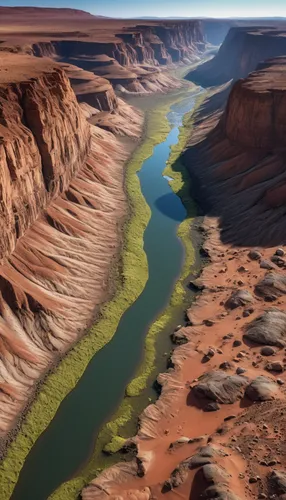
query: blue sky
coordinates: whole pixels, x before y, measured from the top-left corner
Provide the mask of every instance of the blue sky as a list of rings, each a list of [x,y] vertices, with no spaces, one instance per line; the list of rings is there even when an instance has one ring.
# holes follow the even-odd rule
[[[155,16],[162,17],[235,17],[267,17],[282,16],[286,17],[286,0],[18,0],[0,0],[0,6],[29,6],[62,7],[67,7],[76,8],[88,11],[94,14],[116,17]]]

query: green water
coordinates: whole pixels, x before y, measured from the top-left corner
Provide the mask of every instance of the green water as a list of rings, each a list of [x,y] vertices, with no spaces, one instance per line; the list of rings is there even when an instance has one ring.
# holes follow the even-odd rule
[[[99,430],[116,410],[124,396],[126,386],[134,376],[144,357],[144,343],[147,332],[150,326],[168,304],[174,285],[180,274],[184,259],[184,249],[176,234],[179,224],[184,220],[186,213],[180,199],[172,190],[162,174],[170,152],[170,147],[178,141],[179,130],[184,114],[192,109],[197,96],[194,95],[174,106],[168,116],[169,120],[173,127],[165,141],[155,147],[152,156],[144,162],[139,174],[142,192],[151,209],[152,215],[144,235],[144,249],[148,258],[149,278],[141,295],[123,315],[113,339],[93,357],[83,375],[76,386],[62,402],[54,418],[46,430],[39,438],[29,453],[12,496],[12,500],[46,500],[57,487],[76,473],[92,452]]]

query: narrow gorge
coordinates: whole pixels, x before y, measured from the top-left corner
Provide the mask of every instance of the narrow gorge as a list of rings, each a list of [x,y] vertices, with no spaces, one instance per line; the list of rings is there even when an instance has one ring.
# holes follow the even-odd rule
[[[110,19],[71,9],[0,7],[0,153],[1,173],[0,314],[0,441],[2,460],[0,467],[0,500],[94,500],[135,500],[216,498],[222,500],[282,499],[286,493],[285,410],[285,353],[286,331],[284,219],[285,205],[285,148],[286,22],[282,19],[147,19]]]

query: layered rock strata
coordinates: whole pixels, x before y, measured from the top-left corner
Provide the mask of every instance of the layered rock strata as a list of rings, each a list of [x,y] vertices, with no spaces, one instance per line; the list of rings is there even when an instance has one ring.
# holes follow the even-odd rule
[[[138,21],[123,20],[101,19],[83,12],[77,18],[76,12],[59,9],[26,9],[9,9],[1,8],[0,15],[0,26],[6,34],[1,38],[0,50],[20,51],[42,57],[47,57],[77,66],[109,80],[114,87],[118,87],[125,92],[140,93],[162,92],[180,86],[179,81],[162,70],[172,64],[189,64],[197,60],[205,50],[206,44],[200,20],[176,21],[150,21],[139,24]]]
[[[1,213],[0,318],[0,436],[4,439],[13,427],[19,414],[33,394],[37,380],[76,342],[90,323],[95,313],[106,297],[110,267],[116,255],[120,239],[120,224],[126,212],[122,165],[127,156],[113,134],[88,124],[78,104],[67,77],[62,69],[51,61],[10,54],[1,66],[0,111]],[[142,117],[137,113],[137,123],[134,117],[135,133],[139,130]]]
[[[285,147],[284,129],[285,87],[285,61],[283,57],[265,63],[247,78],[239,81],[233,86],[224,113],[213,105],[220,95],[214,95],[204,107],[209,116],[203,121],[204,127],[197,130],[190,141],[190,146],[185,153],[184,158],[197,185],[196,196],[204,203],[205,209],[220,219],[223,240],[231,242],[236,245],[250,245],[257,246],[284,243],[285,177],[284,151]]]
[[[246,77],[250,72],[254,71],[259,63],[274,57],[285,55],[286,51],[286,40],[285,31],[278,28],[238,27],[233,27],[229,31],[216,56],[212,59],[189,73],[188,78],[193,81],[205,87],[220,85],[232,80],[236,81],[237,79]]]

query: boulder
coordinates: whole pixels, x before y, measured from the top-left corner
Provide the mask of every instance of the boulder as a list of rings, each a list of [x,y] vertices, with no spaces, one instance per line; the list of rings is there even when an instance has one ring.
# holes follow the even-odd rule
[[[271,270],[276,269],[275,265],[270,261],[268,260],[262,260],[260,263],[260,268],[268,270]]]
[[[260,351],[261,355],[266,356],[271,356],[275,354],[275,352],[276,352],[274,348],[270,346],[265,346],[263,347],[262,347]]]
[[[280,256],[278,257],[283,257],[285,254],[285,250],[284,252],[283,248],[278,248],[275,253],[275,255]]]
[[[246,387],[245,394],[251,401],[266,401],[274,399],[278,391],[278,387],[276,383],[272,380],[263,376],[259,376],[255,379]]]
[[[173,470],[169,479],[165,481],[163,489],[166,491],[169,491],[173,489],[178,487],[185,482],[188,476],[188,469],[187,465],[182,463],[177,468]]]
[[[285,266],[285,260],[282,258],[276,255],[275,255],[271,257],[271,261],[279,267],[282,268]]]
[[[286,493],[286,472],[278,470],[273,470],[268,478],[269,484],[271,489],[274,494],[280,495]]]
[[[222,371],[211,371],[203,376],[200,381],[192,390],[198,398],[205,398],[223,404],[229,404],[233,403],[242,397],[245,387],[248,382],[247,378],[237,375],[228,375]]]
[[[246,331],[244,335],[249,340],[258,344],[275,346],[280,347],[286,346],[286,312],[275,309],[269,309],[255,319],[247,325]]]
[[[273,271],[271,271],[265,275],[263,279],[257,284],[255,288],[255,292],[266,300],[271,301],[275,300],[286,293],[286,276]]]
[[[248,257],[252,260],[260,260],[262,258],[262,254],[257,250],[252,250],[248,253]]]
[[[271,363],[268,363],[266,366],[266,370],[271,371],[277,372],[280,373],[284,371],[284,366],[282,362],[280,361],[275,361]]]
[[[214,484],[223,483],[228,481],[230,477],[228,473],[221,467],[215,464],[208,464],[203,466],[202,471],[205,481],[210,484]]]
[[[226,309],[234,309],[241,306],[245,306],[245,305],[253,302],[253,297],[251,293],[249,291],[239,289],[241,290],[234,291],[228,299],[225,304]]]

